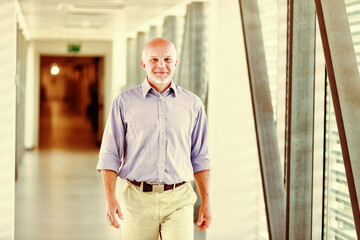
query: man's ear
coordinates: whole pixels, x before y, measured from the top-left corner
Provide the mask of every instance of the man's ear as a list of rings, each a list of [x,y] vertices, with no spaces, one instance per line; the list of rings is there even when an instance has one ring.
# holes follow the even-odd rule
[[[145,67],[145,63],[142,61],[141,60],[141,65],[146,71]]]
[[[176,60],[175,67],[177,66],[178,60]]]

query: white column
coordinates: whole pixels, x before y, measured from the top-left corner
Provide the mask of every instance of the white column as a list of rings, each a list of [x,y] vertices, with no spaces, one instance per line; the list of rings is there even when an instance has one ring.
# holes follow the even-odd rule
[[[26,149],[31,149],[35,148],[37,144],[36,137],[38,128],[35,115],[37,111],[36,100],[35,94],[38,90],[39,86],[38,87],[37,81],[35,77],[35,51],[34,42],[30,41],[28,45],[27,50],[26,72],[25,105],[25,136],[24,143]]]
[[[149,40],[150,40],[159,36],[158,33],[158,27],[156,26],[150,26],[149,29]]]
[[[126,89],[135,86],[136,82],[136,60],[135,62],[136,56],[136,39],[132,38],[127,38],[126,47],[127,54],[126,55],[126,64],[127,62],[126,69]]]
[[[16,75],[16,26],[15,3],[13,0],[2,0],[0,3],[0,30],[1,34],[0,43],[0,86],[0,107],[1,111],[0,116],[0,130],[1,134],[0,143],[0,174],[1,178],[0,185],[0,239],[8,240],[13,239],[14,227],[14,197],[15,161],[15,130],[16,98],[16,87],[15,83]]]
[[[146,33],[144,32],[139,32],[137,33],[136,42],[136,57],[134,65],[135,63],[136,75],[135,84],[139,84],[142,83],[146,76],[146,73],[141,65],[142,55],[143,49],[146,42]]]

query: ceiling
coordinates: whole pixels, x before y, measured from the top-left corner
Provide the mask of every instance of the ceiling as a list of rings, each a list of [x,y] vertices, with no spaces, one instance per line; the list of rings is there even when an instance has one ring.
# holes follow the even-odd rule
[[[112,40],[115,32],[128,33],[135,30],[149,21],[184,4],[189,1],[179,0],[78,0],[65,0],[61,1],[51,0],[18,0],[23,17],[27,35],[26,37],[32,39],[81,39],[104,40]]]

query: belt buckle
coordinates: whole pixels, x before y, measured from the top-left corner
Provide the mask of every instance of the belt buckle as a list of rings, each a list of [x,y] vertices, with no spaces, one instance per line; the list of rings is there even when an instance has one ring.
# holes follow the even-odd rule
[[[152,192],[160,193],[164,192],[164,184],[156,184],[152,185]]]

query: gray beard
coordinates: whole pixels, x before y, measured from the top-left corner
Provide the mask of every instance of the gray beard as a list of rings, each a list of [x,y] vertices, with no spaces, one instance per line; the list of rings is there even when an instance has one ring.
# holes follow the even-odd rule
[[[170,76],[169,78],[160,79],[156,78],[153,80],[158,84],[166,84],[170,82],[171,80]]]

